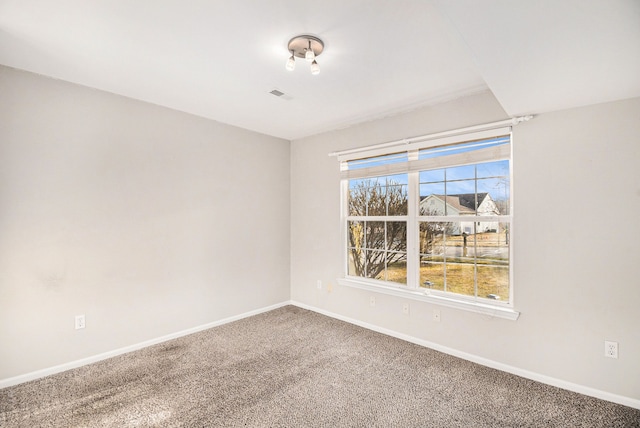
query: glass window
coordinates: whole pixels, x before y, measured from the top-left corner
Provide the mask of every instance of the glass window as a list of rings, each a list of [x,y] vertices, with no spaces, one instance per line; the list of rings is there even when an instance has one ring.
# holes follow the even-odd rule
[[[408,173],[348,179],[348,188],[346,216],[347,256],[347,275],[377,282],[383,282],[403,288],[443,294],[451,298],[470,299],[492,304],[509,304],[512,300],[512,287],[510,283],[511,239],[510,235],[511,215],[511,186],[510,135],[492,138],[361,159],[347,162],[348,169],[374,168],[370,171],[379,171],[379,165],[406,163]],[[359,172],[360,176],[368,174],[368,170]]]
[[[407,284],[407,240],[408,180],[407,174],[361,179],[353,179],[349,181],[348,206],[349,221],[347,222],[349,275],[402,284]]]

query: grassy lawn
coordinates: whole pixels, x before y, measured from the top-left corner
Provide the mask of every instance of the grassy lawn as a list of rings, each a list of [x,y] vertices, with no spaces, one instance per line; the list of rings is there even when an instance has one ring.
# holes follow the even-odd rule
[[[471,296],[475,296],[474,274],[474,260],[477,271],[477,296],[485,298],[492,294],[499,296],[501,301],[509,301],[509,259],[491,255],[491,258],[484,258],[480,256],[476,259],[472,257],[467,258],[446,256],[446,265],[444,255],[433,254],[428,256],[421,255],[420,278],[420,287],[450,292],[458,294]],[[492,247],[501,248],[508,248],[506,233],[482,233],[468,237],[468,244],[471,249],[475,240],[475,244],[480,248]],[[385,271],[381,272],[375,279],[385,280],[402,284],[407,284],[407,272],[406,263],[398,262],[388,267],[385,279]],[[463,247],[463,236],[447,236],[446,247]],[[434,247],[444,246],[442,242],[435,242]],[[354,268],[350,264],[350,271],[352,274]],[[429,286],[425,285],[426,281],[430,282]],[[463,253],[459,249],[459,256]]]
[[[500,296],[500,300],[508,301],[509,297],[509,276],[507,267],[497,267],[477,265],[478,297],[486,297],[490,294],[494,294]],[[468,265],[455,263],[448,263],[446,266],[447,291],[465,295],[474,295],[474,270],[472,265]],[[429,289],[444,290],[444,265],[440,264],[429,264],[421,266],[420,271],[420,283],[422,287],[427,287],[423,284],[428,280],[433,284]]]
[[[498,295],[502,301],[509,301],[509,278],[508,267],[483,266],[480,263],[477,267],[478,277],[478,297],[486,297],[490,294]],[[449,262],[446,266],[447,291],[459,294],[474,296],[474,270],[473,265]],[[436,263],[420,266],[420,281],[421,287],[428,287],[424,284],[428,279],[432,284],[431,289],[444,291],[445,265]],[[398,283],[407,284],[406,264],[397,264],[387,269],[387,280]],[[378,279],[384,279],[382,272]]]
[[[406,263],[397,263],[387,269],[387,281],[398,282],[396,283],[407,284],[407,278]],[[383,278],[377,278],[380,279],[385,279]]]

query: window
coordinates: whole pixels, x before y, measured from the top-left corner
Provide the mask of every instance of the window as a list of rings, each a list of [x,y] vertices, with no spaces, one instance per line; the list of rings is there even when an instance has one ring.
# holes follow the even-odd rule
[[[408,209],[407,174],[350,180],[348,193],[349,217],[347,224],[348,235],[349,275],[407,284],[407,213]]]
[[[511,138],[510,127],[468,135],[406,144],[406,150],[399,151],[396,146],[340,155],[344,206],[343,219],[345,242],[345,278],[344,283],[442,303],[488,313],[500,312],[513,319],[518,315],[512,310],[513,294],[511,267],[511,228],[512,218],[511,173]]]

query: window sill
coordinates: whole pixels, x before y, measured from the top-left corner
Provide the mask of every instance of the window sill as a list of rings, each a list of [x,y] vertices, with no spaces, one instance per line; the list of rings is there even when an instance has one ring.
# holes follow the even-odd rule
[[[338,278],[337,283],[341,285],[366,290],[425,302],[452,308],[459,309],[505,319],[512,320],[517,320],[520,314],[519,312],[512,309],[512,308],[455,299],[429,293],[429,290],[413,290],[387,285],[375,284],[351,278]]]

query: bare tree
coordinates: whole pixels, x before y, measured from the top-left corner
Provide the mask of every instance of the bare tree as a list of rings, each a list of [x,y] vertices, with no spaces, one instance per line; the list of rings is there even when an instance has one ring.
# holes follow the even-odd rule
[[[388,221],[349,221],[349,249],[356,275],[375,279],[388,266],[397,262],[406,261],[406,221],[394,221],[390,217]],[[408,200],[406,187],[397,182],[389,181],[384,185],[376,180],[362,180],[349,190],[349,215],[356,216],[391,216],[407,214]]]

